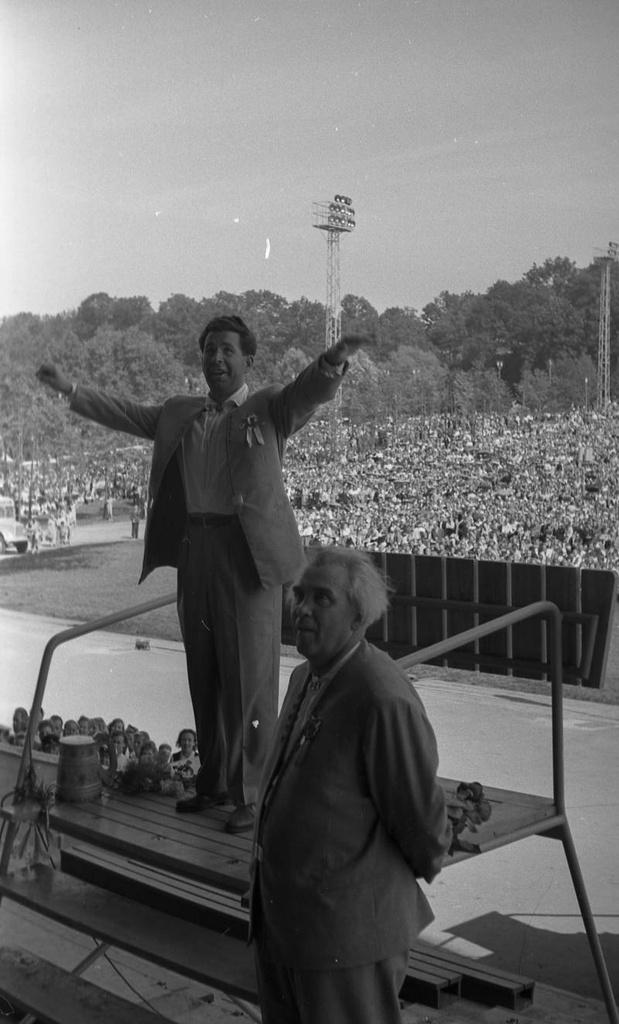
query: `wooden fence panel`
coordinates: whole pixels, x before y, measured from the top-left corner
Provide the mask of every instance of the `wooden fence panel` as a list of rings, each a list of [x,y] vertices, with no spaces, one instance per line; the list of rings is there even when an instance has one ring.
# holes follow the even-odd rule
[[[547,635],[546,624],[538,619],[531,619],[512,627],[512,654],[514,662],[513,673],[523,678],[541,679],[545,677],[545,673],[540,673],[539,669],[532,667],[547,661]],[[531,603],[544,599],[545,589],[544,566],[514,562],[511,567],[511,603],[513,607],[523,607]]]
[[[509,597],[508,586],[508,568],[507,563],[500,563],[481,561],[478,564],[478,591],[480,604],[507,606]],[[506,631],[502,631],[479,641],[479,670],[487,672],[497,672],[505,665],[505,661],[508,655],[508,639]],[[487,622],[496,616],[487,612],[480,612],[479,623]]]
[[[593,650],[591,670],[588,679],[583,680],[583,685],[595,688],[603,688],[607,662],[611,641],[614,612],[617,602],[617,573],[609,570],[593,570],[583,569],[581,573],[581,590],[583,611],[599,616],[596,638]]]
[[[546,576],[546,599],[556,604],[564,613],[581,613],[581,596],[580,592],[581,574],[579,569],[572,567],[546,566],[545,570]],[[579,682],[579,668],[582,652],[582,625],[578,622],[564,620],[564,627],[562,631],[563,669],[565,682]]]
[[[597,688],[603,687],[617,595],[617,573],[609,570],[581,570],[574,567],[551,566],[372,552],[375,563],[387,574],[394,588],[391,607],[387,615],[368,630],[368,639],[398,658],[487,621],[513,608],[520,608],[540,600],[553,601],[564,614],[562,642],[565,681]],[[548,631],[544,620],[529,620],[471,644],[434,663],[455,667],[543,680],[549,676]],[[289,617],[285,609],[282,621],[282,639],[284,643],[294,643]]]
[[[442,558],[420,555],[415,557],[415,581],[416,589],[415,596],[429,598],[445,599]],[[447,636],[444,612],[439,608],[420,605],[417,610],[417,647],[425,647]]]

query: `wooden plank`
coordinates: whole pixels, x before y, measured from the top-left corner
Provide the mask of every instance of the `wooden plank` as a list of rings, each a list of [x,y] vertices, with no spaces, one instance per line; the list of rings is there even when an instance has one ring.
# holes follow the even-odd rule
[[[217,844],[222,833],[220,824],[208,811],[192,817],[195,821],[172,840],[166,830],[166,798],[150,794],[148,813],[152,819],[146,832],[139,812],[143,797],[125,797],[122,802],[122,822],[118,820],[115,795],[104,801],[94,801],[87,804],[58,804],[50,809],[50,823],[52,828],[74,840],[156,867],[161,870],[192,879],[238,895],[246,893],[249,883],[249,864],[251,856],[251,838],[235,836],[235,856],[227,859]],[[556,810],[552,798],[484,786],[486,795],[492,806],[492,817],[470,839],[477,844],[506,845],[523,829],[542,834],[550,828],[543,824],[555,816]],[[445,866],[478,854],[458,852],[454,857],[446,857]],[[441,779],[448,793],[456,793],[458,780]],[[0,816],[10,819],[13,813],[12,805],[0,809]],[[158,809],[162,809],[163,821],[158,818]],[[186,839],[190,829],[193,843]],[[129,813],[134,803],[134,814]]]
[[[543,627],[540,618],[523,621],[512,628],[512,647],[513,657],[520,660],[523,664],[518,673],[524,678],[541,679],[545,675],[535,665],[542,660],[543,652],[542,634]],[[542,599],[543,591],[542,569],[539,565],[520,563],[513,563],[511,570],[511,594],[514,607],[522,607]]]
[[[227,892],[137,861],[93,848],[77,844],[61,851],[61,869],[74,877],[156,908],[167,913],[241,940],[248,939],[248,911],[242,907],[240,895],[232,896]]]
[[[178,815],[178,826],[166,824],[165,797],[154,798],[152,815],[146,824],[140,814],[141,797],[130,797],[125,805],[112,794],[107,798],[82,804],[56,803],[50,810],[50,824],[52,829],[78,840],[118,852],[149,863],[158,864],[170,871],[188,875],[240,893],[246,890],[248,883],[248,866],[251,853],[251,837],[234,837],[234,849],[230,848],[227,835],[223,831],[223,824],[212,809],[191,817],[195,820],[185,824],[183,816]],[[221,840],[222,833],[227,836],[223,846]],[[163,818],[158,812],[163,809]]]
[[[454,558],[446,558],[445,563],[447,586],[446,596],[450,600],[475,603],[475,582],[476,578],[475,563],[474,559]],[[448,635],[452,636],[474,627],[477,623],[478,617],[472,609],[461,608],[448,610],[447,614],[448,626]],[[474,656],[476,646],[474,642],[449,655],[449,664],[455,667],[460,667],[460,660]]]
[[[499,608],[508,606],[507,568],[506,563],[479,560],[478,565],[478,599],[481,604],[491,604],[499,606]],[[479,668],[480,672],[489,671],[497,671],[495,658],[503,660],[507,657],[507,639],[505,630],[479,640]],[[493,617],[492,616],[480,613],[479,619],[480,625]],[[490,655],[493,660],[493,669],[488,669],[488,662],[484,660],[484,655]],[[508,671],[504,668],[502,675]]]
[[[162,839],[177,840],[196,851],[203,851],[206,841],[210,853],[219,855],[228,863],[236,861],[246,862],[252,846],[248,834],[234,835],[227,833],[224,827],[233,806],[214,807],[196,814],[179,814],[176,810],[176,801],[156,793],[126,795],[114,790],[105,795],[102,802],[109,804],[105,813],[118,822],[156,836],[158,843]]]
[[[162,1020],[161,1016],[136,1003],[131,1003],[17,946],[5,946],[0,949],[0,990],[7,999],[20,1010],[34,1014],[41,1024],[111,1024],[154,1024]]]
[[[434,556],[416,555],[415,560],[415,572],[417,596],[439,598],[443,598],[442,585],[442,558]],[[443,611],[428,607],[420,606],[417,610],[417,640],[419,648],[430,645],[443,637]],[[443,664],[443,660],[433,663]]]
[[[613,620],[617,603],[618,575],[614,570],[593,570],[583,569],[581,575],[582,612],[599,615],[598,628],[590,675],[582,684],[594,688],[603,688],[605,683],[606,669],[611,640]]]
[[[228,935],[219,935],[194,923],[186,921],[41,865],[0,879],[0,895],[27,907],[77,931],[85,933],[182,975],[253,1002],[257,1002],[257,986],[252,952],[246,944]]]
[[[400,997],[409,1002],[414,1002],[437,1009],[441,1009],[455,1002],[460,996],[460,983],[450,983],[444,977],[422,969],[418,964],[409,964],[407,975],[400,991]]]
[[[406,645],[409,650],[413,648],[414,620],[414,611],[410,607],[395,604],[390,607],[388,614],[388,639],[389,645],[394,643]],[[384,570],[396,594],[408,596],[412,594],[413,579],[412,574],[412,558],[391,553],[387,553],[384,562]]]
[[[579,612],[581,572],[576,567],[547,565],[546,570],[546,599],[556,604],[562,612]],[[582,626],[576,622],[564,619],[562,625],[562,657],[564,681],[571,682],[580,681],[578,671],[580,662]]]
[[[461,986],[461,997],[487,1005],[501,1005],[513,1009],[521,1009],[532,1001],[534,994],[535,982],[531,979],[492,966],[480,960],[474,961],[439,947],[430,946],[421,941],[413,944],[412,951],[429,964],[451,968],[460,972],[462,977]]]

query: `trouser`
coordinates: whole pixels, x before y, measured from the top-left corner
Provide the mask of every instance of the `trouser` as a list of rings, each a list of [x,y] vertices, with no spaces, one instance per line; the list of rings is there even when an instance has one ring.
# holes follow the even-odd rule
[[[405,979],[408,960],[408,950],[377,963],[329,971],[300,970],[281,965],[266,958],[254,942],[256,966],[263,1024],[401,1024],[399,993]]]
[[[262,588],[238,518],[232,517],[216,524],[189,521],[179,557],[177,607],[185,648],[190,691],[194,713],[201,766],[196,781],[196,791],[210,797],[228,792],[236,805],[256,803],[258,784],[269,740],[277,717],[281,631],[281,588]]]

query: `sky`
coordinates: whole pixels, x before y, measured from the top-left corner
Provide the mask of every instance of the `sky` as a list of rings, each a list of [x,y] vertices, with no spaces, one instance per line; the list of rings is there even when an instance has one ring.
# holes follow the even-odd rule
[[[392,305],[421,309],[444,290],[484,292],[498,279],[516,281],[534,264],[559,255],[587,267],[597,249],[619,239],[619,3],[615,0],[126,0],[0,0],[0,317],[24,311],[45,315],[75,309],[90,293],[149,297],[154,309],[174,293],[199,298],[264,288],[290,299],[326,300],[327,248],[325,233],[313,228],[313,204],[341,194],[352,198],[357,228],[340,243],[341,292],[364,296],[381,312]]]

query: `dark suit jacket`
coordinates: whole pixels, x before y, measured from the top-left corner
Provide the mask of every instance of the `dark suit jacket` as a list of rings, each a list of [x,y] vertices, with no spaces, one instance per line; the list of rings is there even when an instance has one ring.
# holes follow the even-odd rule
[[[265,765],[258,805],[252,895],[252,929],[260,941],[262,919],[279,961],[303,970],[325,970],[374,963],[404,950],[434,917],[416,878],[434,879],[451,842],[443,791],[436,778],[438,759],[435,738],[421,702],[408,678],[391,658],[365,641],[327,686],[315,716],[320,721],[317,732],[289,755],[270,793],[269,787],[281,747],[286,719],[308,677],[307,663],[294,670]]]
[[[324,373],[319,359],[312,363],[291,383],[284,387],[273,385],[250,395],[245,403],[231,411],[227,420],[226,453],[229,464],[235,507],[263,587],[277,586],[291,580],[303,562],[303,552],[293,512],[284,489],[281,468],[286,439],[303,426],[319,406],[334,397],[343,377]],[[144,560],[140,582],[156,567],[164,565],[176,566],[186,523],[186,505],[176,453],[184,435],[204,407],[204,397],[174,396],[161,405],[143,405],[79,385],[71,403],[72,410],[109,428],[154,441],[149,488],[149,505],[145,536]],[[248,444],[246,422],[251,415],[256,417],[265,444]]]

